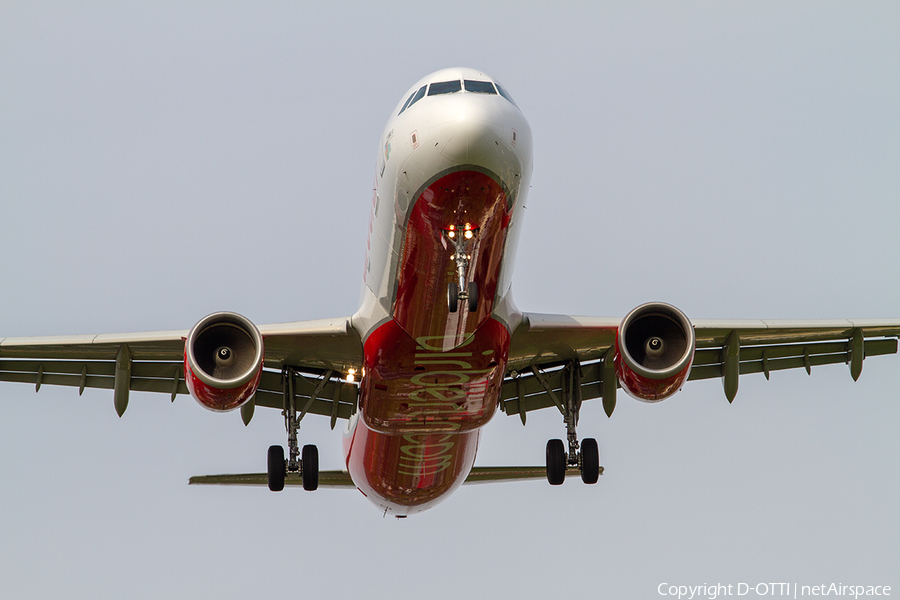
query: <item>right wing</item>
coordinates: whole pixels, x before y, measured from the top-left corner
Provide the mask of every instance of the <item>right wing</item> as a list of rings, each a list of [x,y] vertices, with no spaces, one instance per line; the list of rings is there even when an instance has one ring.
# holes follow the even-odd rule
[[[762,372],[768,378],[771,371],[802,368],[810,373],[813,366],[841,363],[848,363],[853,379],[859,378],[864,357],[897,353],[900,320],[823,320],[799,321],[777,320],[697,320],[693,322],[696,339],[696,350],[688,381],[721,377],[727,399],[732,402],[737,392],[739,375]],[[565,388],[576,385],[578,401],[601,398],[607,415],[611,415],[615,407],[618,383],[614,362],[616,335],[621,319],[526,313],[512,336],[506,377],[501,393],[501,409],[509,415],[519,415],[524,425],[527,412],[555,406],[564,414]]]

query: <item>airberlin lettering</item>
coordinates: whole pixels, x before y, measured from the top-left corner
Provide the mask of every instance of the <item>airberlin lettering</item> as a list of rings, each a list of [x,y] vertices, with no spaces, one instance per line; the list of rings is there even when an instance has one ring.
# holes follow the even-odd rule
[[[454,434],[447,434],[431,440],[428,438],[434,434],[412,434],[403,436],[403,440],[410,443],[401,447],[401,455],[399,459],[398,473],[409,475],[431,475],[439,473],[450,467],[452,463],[452,452],[455,445]]]
[[[411,377],[410,383],[421,388],[408,393],[411,411],[408,416],[414,418],[444,415],[452,419],[452,415],[462,413],[465,403],[459,402],[467,397],[471,404],[483,399],[487,387],[483,375],[489,373],[492,369],[473,369],[470,360],[474,353],[465,351],[443,352],[442,342],[447,336],[421,336],[415,340],[421,350],[415,354],[415,363],[417,367],[433,368],[437,370],[425,370]],[[456,349],[463,349],[474,340],[473,336]]]
[[[469,402],[483,400],[487,387],[484,375],[493,369],[473,369],[470,360],[474,353],[465,351],[443,352],[442,342],[446,336],[423,336],[416,339],[420,351],[415,354],[415,365],[441,370],[425,370],[411,377],[409,382],[421,388],[408,393],[410,410],[407,416],[413,419],[441,417],[442,430],[458,430],[461,426],[456,417],[461,417],[468,397]],[[411,475],[428,475],[442,472],[452,465],[456,433],[448,433],[439,437],[429,434],[413,434],[402,437],[408,444],[401,446],[399,473]],[[474,336],[456,349],[460,350],[472,342]]]

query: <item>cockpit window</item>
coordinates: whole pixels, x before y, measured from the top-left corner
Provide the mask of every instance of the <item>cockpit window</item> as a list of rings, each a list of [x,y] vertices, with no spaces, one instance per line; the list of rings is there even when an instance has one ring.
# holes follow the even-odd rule
[[[409,96],[398,114],[399,115],[403,113],[426,95],[431,96],[456,93],[464,90],[468,93],[491,94],[499,94],[504,98],[515,106],[517,106],[509,94],[498,84],[489,81],[467,80],[462,81],[458,80],[451,81],[435,82],[421,87]]]
[[[410,95],[406,103],[398,114],[402,114],[406,109],[410,107],[423,97],[424,97],[426,90],[427,86],[422,86],[419,90]]]
[[[426,95],[427,85],[421,87],[416,94],[412,101],[409,105],[410,107],[414,104],[420,100]]]
[[[406,102],[405,102],[398,115],[403,113],[409,105],[416,93],[415,90],[408,98]]]
[[[430,84],[428,94],[429,96],[454,93],[461,91],[461,83],[458,79],[454,81],[439,82]]]
[[[496,94],[493,84],[490,82],[484,81],[464,80],[464,87],[467,92],[490,94]]]
[[[500,93],[500,95],[509,101],[515,106],[518,108],[517,104],[514,101],[511,97],[499,84],[495,84],[498,92]]]

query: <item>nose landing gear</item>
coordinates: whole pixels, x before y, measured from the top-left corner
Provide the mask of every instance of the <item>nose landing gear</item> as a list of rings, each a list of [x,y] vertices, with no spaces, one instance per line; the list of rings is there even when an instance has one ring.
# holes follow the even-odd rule
[[[471,258],[468,247],[470,241],[477,237],[478,229],[467,224],[461,228],[451,225],[448,229],[442,230],[442,234],[449,240],[454,249],[454,253],[451,259],[455,261],[458,282],[451,282],[448,286],[448,308],[451,313],[457,313],[460,299],[465,300],[469,312],[476,312],[478,304],[478,287],[474,281],[467,282],[469,265]]]

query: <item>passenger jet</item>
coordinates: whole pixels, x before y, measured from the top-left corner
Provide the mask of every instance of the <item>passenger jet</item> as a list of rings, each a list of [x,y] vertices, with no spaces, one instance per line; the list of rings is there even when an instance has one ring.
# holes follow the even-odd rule
[[[521,312],[512,299],[511,279],[532,169],[532,136],[528,122],[502,83],[476,69],[449,68],[428,75],[406,91],[388,119],[378,147],[359,311],[347,317],[258,326],[232,311],[206,315],[189,331],[0,339],[0,380],[49,385],[112,389],[117,414],[125,413],[131,391],[192,395],[203,407],[217,412],[239,410],[246,425],[260,406],[283,411],[289,451],[278,444],[269,448],[267,473],[194,477],[194,484],[266,485],[275,492],[294,484],[313,491],[321,486],[357,488],[385,514],[403,517],[433,507],[464,483],[541,478],[559,486],[570,475],[593,485],[602,473],[597,441],[576,436],[581,402],[599,398],[608,417],[612,415],[620,388],[639,401],[659,402],[675,394],[689,380],[721,378],[728,401],[735,399],[740,375],[814,366],[846,362],[854,379],[859,378],[864,357],[897,352],[900,320],[771,321],[743,320],[690,320],[681,310],[663,302],[639,305],[623,318],[582,317]],[[474,467],[481,429],[499,411],[526,421],[528,412],[547,408],[562,413],[566,437],[547,442],[545,466]],[[298,443],[299,423],[310,413],[343,422],[343,471],[319,471],[317,447]]]

